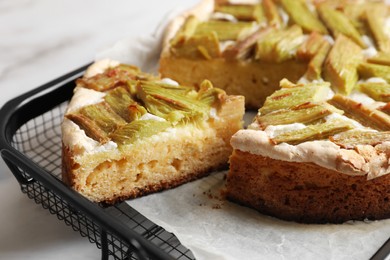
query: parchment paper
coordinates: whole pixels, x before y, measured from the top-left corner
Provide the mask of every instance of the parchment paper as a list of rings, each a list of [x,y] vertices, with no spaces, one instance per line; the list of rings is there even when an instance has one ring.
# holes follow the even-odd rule
[[[262,215],[255,211],[221,199],[220,191],[224,186],[224,171],[194,182],[167,191],[128,201],[131,206],[157,224],[174,233],[182,243],[192,251],[197,259],[352,259],[369,259],[386,240],[390,233],[390,220],[368,222],[351,222],[340,225],[307,225],[284,221]]]
[[[152,221],[176,235],[183,245],[190,249],[197,259],[284,259],[369,259],[390,236],[390,220],[367,222],[350,222],[340,225],[306,225],[283,221],[263,215],[255,211],[224,200],[221,192],[225,184],[224,179],[226,172],[219,172],[194,182],[186,184],[174,189],[127,201],[127,203]],[[145,71],[156,72],[158,67],[158,58],[161,50],[160,45],[164,24],[163,22],[154,35],[143,36],[136,39],[125,39],[117,43],[113,47],[98,54],[96,59],[109,58],[118,60],[122,62],[137,65]],[[175,16],[178,12],[173,12],[167,18]]]

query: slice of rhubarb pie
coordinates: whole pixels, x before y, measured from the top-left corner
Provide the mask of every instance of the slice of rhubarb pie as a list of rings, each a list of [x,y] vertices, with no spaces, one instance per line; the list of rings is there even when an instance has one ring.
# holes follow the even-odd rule
[[[243,97],[226,95],[224,91],[213,87],[209,81],[203,81],[198,91],[191,87],[181,86],[170,79],[163,79],[141,72],[138,68],[107,60],[102,60],[90,66],[83,78],[79,79],[62,124],[63,142],[63,180],[77,191],[91,200],[97,202],[114,203],[121,200],[171,188],[206,175],[212,171],[227,166],[228,158],[232,151],[229,141],[232,135],[241,128],[244,109]]]
[[[381,101],[384,92],[390,95],[390,85],[382,84],[376,91],[372,86],[369,88],[376,100],[356,94],[352,98],[333,93],[329,83],[294,84],[286,80],[282,80],[280,89],[267,98],[252,124],[247,129],[238,131],[232,138],[233,154],[230,159],[230,171],[227,177],[227,196],[231,200],[253,208],[263,213],[287,220],[308,223],[340,223],[350,220],[381,219],[390,217],[390,116],[381,110],[386,104]],[[362,87],[366,88],[366,82]]]

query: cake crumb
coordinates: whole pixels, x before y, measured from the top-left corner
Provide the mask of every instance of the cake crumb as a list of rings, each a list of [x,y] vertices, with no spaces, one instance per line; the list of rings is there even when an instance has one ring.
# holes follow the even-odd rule
[[[222,205],[218,204],[214,204],[212,207],[212,209],[221,209],[222,207]]]

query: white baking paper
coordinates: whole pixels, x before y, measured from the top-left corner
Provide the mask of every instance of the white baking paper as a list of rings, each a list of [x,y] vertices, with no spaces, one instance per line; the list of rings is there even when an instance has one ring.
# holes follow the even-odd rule
[[[390,233],[390,220],[367,222],[351,222],[340,225],[307,225],[284,221],[263,215],[251,209],[224,200],[221,194],[225,184],[225,172],[220,172],[194,182],[186,184],[174,189],[128,201],[128,204],[157,224],[176,235],[183,245],[190,249],[198,260],[205,259],[300,259],[369,259],[387,239]]]
[[[306,225],[283,221],[263,215],[251,209],[226,201],[221,194],[225,184],[225,172],[219,172],[194,182],[186,184],[174,189],[127,201],[127,203],[149,219],[177,236],[181,243],[192,251],[196,259],[218,260],[241,259],[367,259],[371,257],[390,236],[390,220],[367,222],[351,222],[340,225]],[[161,24],[154,35],[140,37],[136,39],[125,39],[117,43],[113,47],[98,54],[96,59],[109,58],[136,65],[145,71],[157,72],[159,55],[161,50],[160,42],[165,24]],[[174,16],[177,12],[170,15]]]

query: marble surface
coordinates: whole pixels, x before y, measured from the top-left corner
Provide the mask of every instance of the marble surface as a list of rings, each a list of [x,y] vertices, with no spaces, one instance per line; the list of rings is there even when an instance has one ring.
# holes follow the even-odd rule
[[[0,86],[1,90],[0,101],[0,107],[8,100],[92,61],[98,52],[113,45],[118,40],[152,33],[161,20],[173,10],[181,10],[192,6],[198,0],[144,0],[140,1],[122,0],[111,1],[103,0],[86,0],[82,1],[68,0],[2,0],[0,4]],[[17,182],[2,160],[0,162],[0,259],[100,259],[100,251],[92,244],[55,217],[21,193]]]
[[[162,19],[172,12],[182,10],[195,4],[199,0],[144,0],[140,1],[130,0],[85,0],[81,1],[69,0],[1,0],[0,5],[0,108],[8,100],[77,68],[93,60],[96,54],[103,50],[112,46],[116,41],[126,38],[135,38],[153,33]],[[74,259],[99,259],[101,255],[95,244],[91,243],[54,216],[21,193],[18,183],[4,163],[0,158],[0,259]]]

